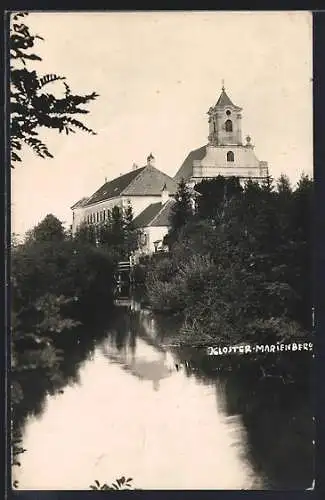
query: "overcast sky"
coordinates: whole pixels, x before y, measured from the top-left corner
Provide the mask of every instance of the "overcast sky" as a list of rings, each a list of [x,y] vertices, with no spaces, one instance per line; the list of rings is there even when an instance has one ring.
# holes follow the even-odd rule
[[[223,78],[229,96],[235,104],[243,107],[243,138],[250,133],[258,158],[269,162],[271,176],[276,177],[285,172],[295,183],[302,172],[312,174],[312,18],[309,12],[246,12],[56,13],[31,13],[27,19],[28,25],[45,39],[37,43],[37,52],[44,60],[33,64],[39,73],[54,73],[65,76],[73,92],[83,94],[95,91],[101,96],[89,106],[90,112],[85,118],[85,123],[97,131],[97,137],[81,133],[67,136],[45,131],[41,137],[47,144],[55,159],[41,160],[30,151],[23,150],[22,161],[12,172],[12,231],[22,234],[51,212],[69,225],[72,218],[70,206],[83,196],[90,195],[104,183],[105,177],[111,179],[130,170],[134,162],[143,167],[149,152],[154,153],[157,167],[173,177],[189,151],[207,143],[208,125],[206,112],[218,99]]]

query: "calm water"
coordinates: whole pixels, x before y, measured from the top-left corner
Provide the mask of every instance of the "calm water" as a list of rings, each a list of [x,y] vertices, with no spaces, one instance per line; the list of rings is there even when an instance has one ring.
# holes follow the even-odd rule
[[[75,366],[75,372],[62,393],[46,397],[36,415],[28,417],[23,434],[23,446],[28,450],[20,457],[21,467],[14,470],[14,479],[18,479],[20,489],[88,489],[95,479],[101,482],[110,482],[123,475],[134,478],[134,487],[146,489],[236,489],[283,488],[302,489],[310,486],[313,476],[313,430],[308,392],[304,394],[292,384],[289,393],[263,383],[256,377],[230,367],[226,375],[218,375],[218,358],[207,358],[198,351],[180,350],[164,343],[164,337],[173,329],[178,329],[175,321],[160,320],[134,302],[131,307],[120,306],[114,319],[105,333]]]

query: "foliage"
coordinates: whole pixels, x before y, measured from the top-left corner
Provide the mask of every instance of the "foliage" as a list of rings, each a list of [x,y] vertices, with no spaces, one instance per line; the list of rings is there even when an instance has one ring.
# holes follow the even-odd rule
[[[87,242],[109,252],[113,256],[116,261],[127,259],[138,248],[140,239],[140,233],[133,225],[133,214],[131,204],[124,210],[117,206],[114,206],[111,211],[107,210],[105,221],[101,221],[96,224],[90,224],[83,222],[78,228],[75,235],[75,241]]]
[[[171,254],[165,262],[150,266],[146,281],[149,301],[154,309],[166,312],[182,312],[184,323],[180,336],[184,341],[197,342],[216,340],[220,342],[248,341],[269,343],[297,338],[305,338],[311,330],[311,310],[312,302],[310,273],[311,267],[311,239],[310,228],[313,182],[303,175],[296,188],[292,189],[286,177],[282,176],[278,181],[276,190],[272,181],[269,177],[261,186],[250,179],[242,189],[233,179],[228,190],[226,181],[219,178],[196,187],[202,194],[198,203],[198,212],[178,229],[177,237],[173,244]]]
[[[11,122],[10,126],[11,144],[11,166],[21,161],[20,152],[23,144],[28,145],[41,158],[53,158],[48,148],[39,137],[39,129],[43,127],[50,129],[54,129],[67,134],[80,130],[95,135],[94,131],[75,117],[86,114],[90,111],[82,107],[93,101],[99,96],[95,93],[80,95],[72,93],[64,77],[54,74],[39,75],[36,71],[29,68],[31,62],[41,61],[40,57],[31,51],[34,47],[36,41],[43,40],[40,36],[32,34],[28,26],[24,23],[27,13],[12,14],[10,29],[10,92]]]
[[[132,487],[132,483],[133,479],[132,478],[128,478],[126,479],[123,475],[121,478],[117,479],[110,485],[104,483],[101,485],[98,480],[95,480],[93,485],[90,485],[90,489],[95,490],[99,490],[103,491],[112,490],[116,491],[117,490],[128,490],[133,489]]]
[[[61,295],[72,300],[68,309],[76,310],[79,314],[86,304],[90,310],[94,305],[99,310],[102,304],[111,303],[112,295],[114,265],[112,259],[108,253],[98,248],[72,240],[63,240],[54,243],[50,241],[37,242],[19,247],[12,254],[12,277],[14,288],[14,293],[12,299],[14,310],[19,311],[21,307],[27,308],[45,294],[50,293],[57,296]]]
[[[191,219],[193,215],[192,198],[191,192],[183,178],[179,183],[178,188],[175,194],[175,198],[176,202],[171,209],[170,224],[171,226],[168,234],[165,238],[164,243],[171,247],[176,240],[180,230]]]
[[[22,451],[20,429],[23,419],[31,409],[28,402],[32,393],[43,394],[55,387],[61,387],[63,383],[61,368],[64,362],[67,350],[71,343],[77,350],[79,339],[73,333],[81,323],[91,322],[92,326],[103,310],[107,315],[107,307],[113,304],[114,268],[113,260],[109,253],[84,242],[72,240],[63,231],[61,222],[53,216],[48,216],[30,232],[30,236],[26,242],[12,249],[11,268],[11,295],[12,301],[11,336],[11,369],[12,373],[11,382],[13,429],[13,464],[17,465],[17,457]]]
[[[217,176],[215,179],[207,180],[203,180],[195,186],[195,190],[202,195],[198,197],[197,204],[197,212],[200,217],[211,219],[217,219],[219,215],[219,211],[221,210],[225,200],[229,200],[238,195],[243,191],[238,178],[233,177],[229,178],[225,178],[221,176]]]
[[[26,243],[36,242],[57,241],[61,241],[65,239],[65,233],[62,222],[58,219],[52,214],[48,214],[41,222],[30,231],[28,233],[26,239]]]

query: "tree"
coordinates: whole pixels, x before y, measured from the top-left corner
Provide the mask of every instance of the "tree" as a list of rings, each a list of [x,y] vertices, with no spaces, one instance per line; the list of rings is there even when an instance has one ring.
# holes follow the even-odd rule
[[[34,242],[61,241],[65,239],[65,232],[61,221],[52,214],[48,214],[42,221],[29,232],[27,238],[27,242]]]
[[[80,224],[80,225],[77,229],[77,230],[74,236],[74,240],[77,242],[89,244],[96,246],[96,232],[94,226],[86,223],[87,222],[84,222]]]
[[[133,211],[131,203],[129,202],[124,212],[125,226],[130,229],[132,228],[133,218]]]
[[[40,128],[56,129],[60,133],[64,131],[68,134],[80,130],[95,135],[94,131],[75,118],[75,116],[87,114],[90,110],[80,107],[94,100],[99,96],[95,93],[83,95],[73,94],[65,81],[65,77],[54,74],[39,75],[36,71],[28,68],[28,63],[32,61],[42,61],[39,56],[29,50],[34,48],[36,40],[43,40],[40,36],[31,34],[29,29],[22,20],[29,14],[25,13],[17,13],[12,16],[10,30],[10,105],[11,113],[10,117],[11,153],[11,167],[13,168],[15,163],[21,161],[20,153],[23,144],[27,144],[41,158],[53,158],[48,148],[38,137]],[[56,95],[50,92],[58,82],[62,83],[59,87],[61,94]]]
[[[289,195],[292,193],[292,189],[289,178],[286,175],[282,174],[281,175],[277,181],[277,192],[280,194],[284,194]]]
[[[198,215],[203,218],[215,219],[215,220],[219,218],[220,208],[222,207],[225,200],[230,200],[234,197],[239,195],[242,191],[239,180],[237,177],[226,178],[220,175],[213,179],[205,179],[195,186],[195,188],[201,195],[198,199]]]
[[[190,190],[187,185],[184,179],[180,180],[175,196],[176,203],[172,206],[171,210],[170,223],[171,227],[169,231],[164,240],[164,243],[170,246],[176,241],[178,235],[181,228],[185,226],[187,222],[189,222],[193,216],[193,212],[191,194]]]

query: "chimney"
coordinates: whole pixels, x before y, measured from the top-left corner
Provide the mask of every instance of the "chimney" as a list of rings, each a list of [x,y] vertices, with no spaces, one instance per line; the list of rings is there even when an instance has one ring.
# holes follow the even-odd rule
[[[169,199],[169,192],[167,188],[166,183],[165,183],[161,191],[161,203],[164,205]]]
[[[150,154],[147,158],[147,166],[154,166],[155,164],[155,159],[152,153],[150,153]]]
[[[132,168],[133,171],[139,168],[137,164],[135,163],[133,163]]]

